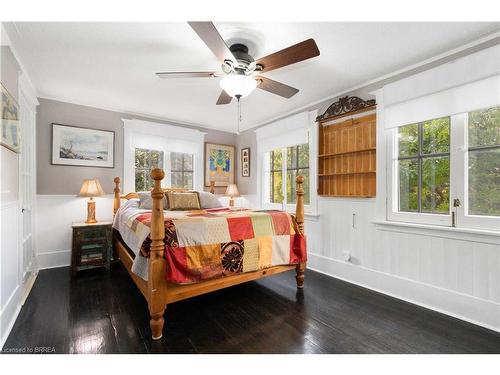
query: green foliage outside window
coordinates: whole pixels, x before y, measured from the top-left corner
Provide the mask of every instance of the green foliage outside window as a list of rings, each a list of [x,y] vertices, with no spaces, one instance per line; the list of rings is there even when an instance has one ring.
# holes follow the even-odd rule
[[[304,191],[304,200],[305,204],[310,204],[309,152],[309,144],[304,144],[286,148],[286,163],[285,167],[286,179],[286,204],[292,204],[296,202],[296,180],[297,175],[301,175],[306,179],[303,185]],[[282,149],[277,149],[270,152],[270,177],[269,181],[270,185],[270,203],[282,203],[284,199],[283,184],[283,153]]]
[[[468,144],[469,148],[468,157],[468,213],[472,215],[479,215],[500,216],[500,107],[494,107],[488,109],[470,112],[468,116]]]
[[[399,202],[399,211],[408,212],[419,212],[445,214],[449,213],[449,206],[450,198],[449,194],[450,178],[450,118],[446,117],[416,124],[412,124],[400,127],[398,132]]]
[[[270,174],[270,202],[275,203],[282,203],[284,198],[282,188],[282,149],[277,149],[270,152],[270,163],[271,167]]]
[[[150,176],[151,169],[156,168],[163,168],[163,152],[161,151],[152,150],[136,148],[135,151],[135,191],[149,191],[153,186],[153,181]]]
[[[176,188],[180,188],[193,189],[193,154],[171,152],[170,156],[171,164],[171,186]]]
[[[286,183],[287,191],[287,204],[294,204],[296,201],[296,177],[301,174],[305,179],[303,186],[304,192],[304,203],[308,205],[310,200],[309,183],[309,144],[304,144],[300,145],[294,146],[287,148],[287,185]]]

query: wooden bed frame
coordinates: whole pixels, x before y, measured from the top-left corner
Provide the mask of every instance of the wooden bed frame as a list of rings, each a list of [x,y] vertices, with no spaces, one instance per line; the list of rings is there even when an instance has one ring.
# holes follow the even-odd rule
[[[279,273],[295,269],[297,288],[303,288],[306,263],[291,265],[274,266],[263,270],[248,272],[222,278],[208,280],[197,283],[184,285],[166,282],[166,271],[167,265],[164,255],[164,244],[163,240],[165,235],[163,205],[163,200],[165,190],[187,191],[183,189],[161,189],[161,182],[164,177],[164,172],[161,168],[152,169],[151,176],[154,181],[154,187],[151,192],[153,203],[150,237],[152,241],[150,255],[148,259],[148,282],[131,271],[133,259],[124,245],[117,236],[112,240],[121,261],[131,276],[133,280],[147,301],[151,319],[150,324],[153,340],[161,340],[164,323],[163,315],[168,304],[242,283],[270,276]],[[304,192],[302,186],[304,179],[301,175],[296,178],[297,185],[296,194],[296,219],[300,233],[304,234],[304,202],[303,198]],[[113,214],[120,208],[121,199],[130,199],[139,197],[137,193],[130,193],[120,197],[120,177],[115,178]]]

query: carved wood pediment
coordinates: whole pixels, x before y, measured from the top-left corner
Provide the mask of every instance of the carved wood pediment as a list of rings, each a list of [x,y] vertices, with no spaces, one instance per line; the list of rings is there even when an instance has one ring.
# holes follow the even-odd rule
[[[352,112],[356,112],[360,110],[375,106],[377,102],[373,99],[369,100],[364,100],[356,96],[346,96],[338,99],[336,102],[332,103],[322,115],[317,116],[316,121],[322,121],[328,118],[344,115]]]

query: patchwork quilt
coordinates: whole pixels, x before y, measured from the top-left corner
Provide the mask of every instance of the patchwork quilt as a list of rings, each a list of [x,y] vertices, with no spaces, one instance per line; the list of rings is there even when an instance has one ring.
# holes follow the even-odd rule
[[[299,234],[294,216],[282,211],[257,211],[246,209],[221,208],[195,211],[164,211],[165,223],[165,255],[167,262],[167,281],[177,283],[193,283],[208,279],[224,277],[239,273],[259,270],[278,265],[295,264],[306,261],[306,244],[305,237]],[[114,227],[119,230],[126,244],[137,254],[131,270],[147,280],[147,262],[151,241],[149,237],[152,212],[139,209],[137,204],[132,200],[125,203],[115,217]]]

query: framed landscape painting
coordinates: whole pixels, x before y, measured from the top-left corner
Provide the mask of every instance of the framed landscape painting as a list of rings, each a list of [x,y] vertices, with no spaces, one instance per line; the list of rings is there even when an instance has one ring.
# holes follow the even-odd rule
[[[101,167],[114,168],[114,132],[52,123],[52,164],[59,165],[85,166],[92,167]]]
[[[227,186],[234,183],[235,153],[235,147],[230,145],[215,144],[209,143],[205,143],[205,186],[210,186],[210,181],[214,181],[216,187],[221,186]]]
[[[1,115],[2,113],[1,122],[1,145],[17,153],[20,153],[20,135],[19,112],[19,105],[2,84],[1,87]]]

